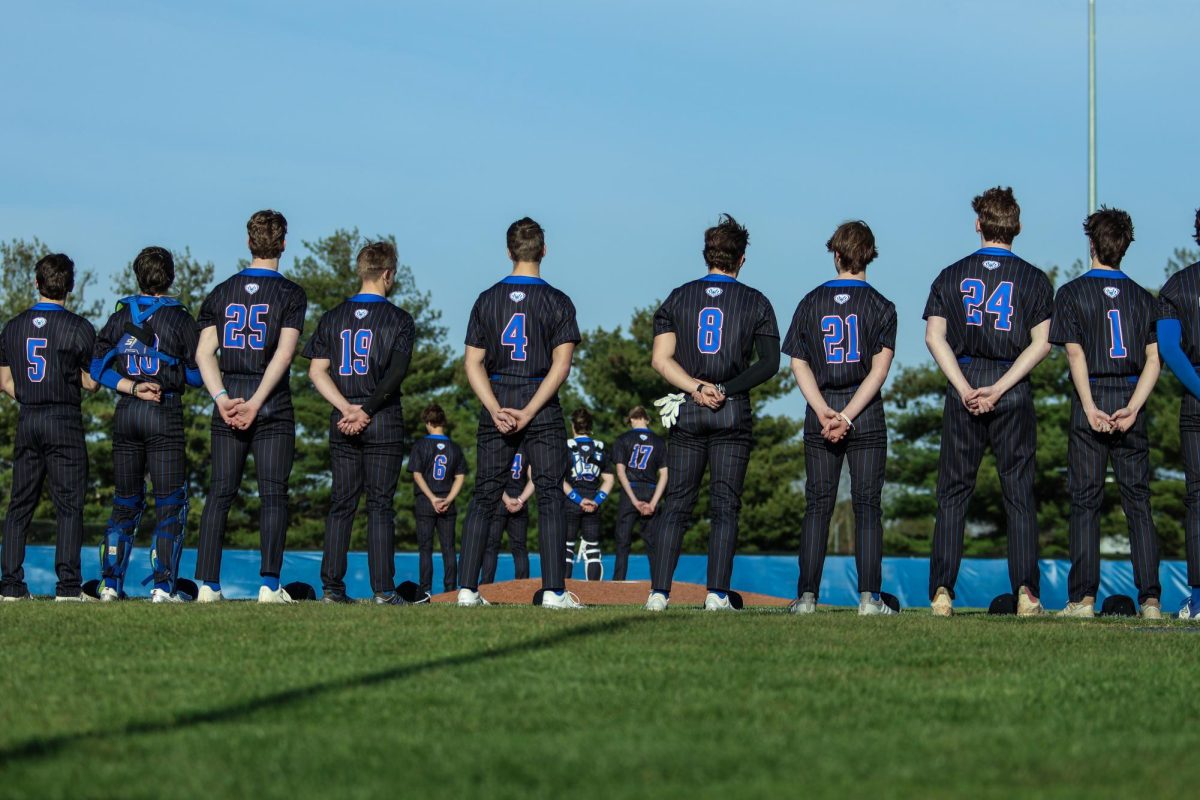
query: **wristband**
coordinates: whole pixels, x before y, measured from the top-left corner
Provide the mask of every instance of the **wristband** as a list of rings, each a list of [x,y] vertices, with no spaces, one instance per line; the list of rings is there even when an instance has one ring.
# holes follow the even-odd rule
[[[577,491],[574,490],[568,494],[567,498],[577,505],[581,505],[583,498]]]
[[[598,506],[603,503],[608,496],[606,492],[602,491],[598,491],[594,498],[594,503]]]
[[[211,397],[214,403],[223,395],[228,395],[227,390],[223,389]]]
[[[701,383],[699,383],[694,391],[694,393],[701,393],[703,388],[704,388],[705,384]]]
[[[842,412],[838,412],[838,416],[844,421],[845,421],[850,429],[853,430],[855,427],[852,421]]]

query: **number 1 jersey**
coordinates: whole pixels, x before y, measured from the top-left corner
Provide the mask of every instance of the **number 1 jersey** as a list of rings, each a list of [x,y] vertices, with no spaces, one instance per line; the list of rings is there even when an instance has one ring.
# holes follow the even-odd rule
[[[540,278],[524,276],[509,276],[480,294],[470,313],[465,345],[485,350],[485,367],[494,380],[539,380],[546,375],[552,363],[552,353],[559,345],[580,342],[580,336],[574,305],[569,297]]]
[[[1091,270],[1060,287],[1056,296],[1050,339],[1053,344],[1079,344],[1084,351],[1089,378],[1139,376],[1145,366],[1147,345],[1157,342],[1158,301],[1146,290],[1118,270]]]
[[[235,274],[216,286],[203,303],[198,320],[200,331],[215,325],[219,347],[219,366],[224,375],[261,376],[276,350],[282,328],[292,328],[302,331],[307,307],[307,297],[302,287],[271,269],[247,268]],[[276,391],[288,391],[287,375],[279,383]]]
[[[799,302],[782,346],[783,353],[808,363],[821,390],[856,387],[871,371],[873,357],[885,348],[895,350],[897,316],[894,304],[863,280],[837,279],[826,282],[809,293]]]

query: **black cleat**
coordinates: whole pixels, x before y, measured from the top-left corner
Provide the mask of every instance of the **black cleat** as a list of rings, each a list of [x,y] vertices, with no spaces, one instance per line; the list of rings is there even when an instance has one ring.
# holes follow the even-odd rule
[[[397,593],[393,593],[376,594],[373,599],[374,604],[387,605],[394,605],[401,606],[411,604]]]
[[[326,604],[353,604],[355,601],[343,592],[324,592],[319,602]]]

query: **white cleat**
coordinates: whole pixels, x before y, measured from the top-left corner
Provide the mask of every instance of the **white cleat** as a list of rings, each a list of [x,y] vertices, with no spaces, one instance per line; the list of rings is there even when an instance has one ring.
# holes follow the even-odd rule
[[[817,604],[817,598],[815,594],[811,592],[805,592],[801,596],[790,603],[788,609],[789,613],[796,614],[811,614],[816,612]]]
[[[1018,599],[1017,616],[1024,617],[1039,616],[1045,614],[1045,610],[1038,597],[1034,596],[1031,591],[1027,586],[1021,586],[1017,594]]]
[[[70,596],[55,596],[55,602],[97,602],[97,600],[89,596],[85,593],[81,591],[78,595]]]
[[[862,592],[860,595],[860,601],[858,609],[859,616],[887,615],[895,615],[897,612],[881,600],[883,598],[875,599],[870,592]]]
[[[1140,615],[1143,619],[1154,620],[1160,620],[1163,618],[1160,606],[1157,604],[1149,602],[1141,605],[1140,610]]]
[[[0,602],[17,602],[31,599],[29,594],[26,593],[22,595],[12,596],[6,595],[0,596]]]
[[[542,594],[542,607],[553,609],[581,609],[585,607],[574,593],[566,591],[557,592],[548,590]]]
[[[202,584],[199,588],[196,602],[201,603],[215,603],[224,600],[221,590],[214,590],[207,586]]]
[[[460,588],[457,599],[457,605],[460,607],[468,607],[485,606],[489,604],[480,594],[477,590],[472,590],[468,588]]]
[[[705,599],[704,606],[704,611],[734,611],[736,610],[730,601],[728,595],[723,597],[717,593],[713,592],[708,592]]]
[[[179,592],[172,594],[160,589],[154,588],[151,592],[151,603],[184,603],[189,602],[192,598],[185,593]]]
[[[1069,602],[1066,607],[1056,614],[1057,617],[1088,619],[1096,617],[1095,612],[1094,604],[1081,602]]]
[[[1188,620],[1200,618],[1200,608],[1194,607],[1192,606],[1190,597],[1185,599],[1178,614],[1178,618],[1184,620]]]
[[[938,587],[931,605],[931,611],[934,616],[949,617],[953,615],[953,600],[948,590],[944,587]]]
[[[264,585],[260,587],[258,598],[258,603],[263,604],[292,604],[296,602],[287,592],[283,587],[273,590]]]
[[[661,612],[666,610],[668,606],[669,600],[668,596],[660,592],[651,592],[644,606],[644,611]]]
[[[101,588],[99,595],[99,600],[102,602],[112,602],[120,600],[120,593],[116,588],[105,586]]]

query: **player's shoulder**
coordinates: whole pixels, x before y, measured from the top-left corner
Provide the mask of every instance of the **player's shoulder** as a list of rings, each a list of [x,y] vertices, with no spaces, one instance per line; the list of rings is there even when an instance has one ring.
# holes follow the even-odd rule
[[[573,451],[579,448],[579,444],[575,438],[568,438],[567,443],[568,449]]]
[[[1197,262],[1181,269],[1169,276],[1162,288],[1162,293],[1168,293],[1189,284],[1195,286],[1200,280],[1200,262]]]

